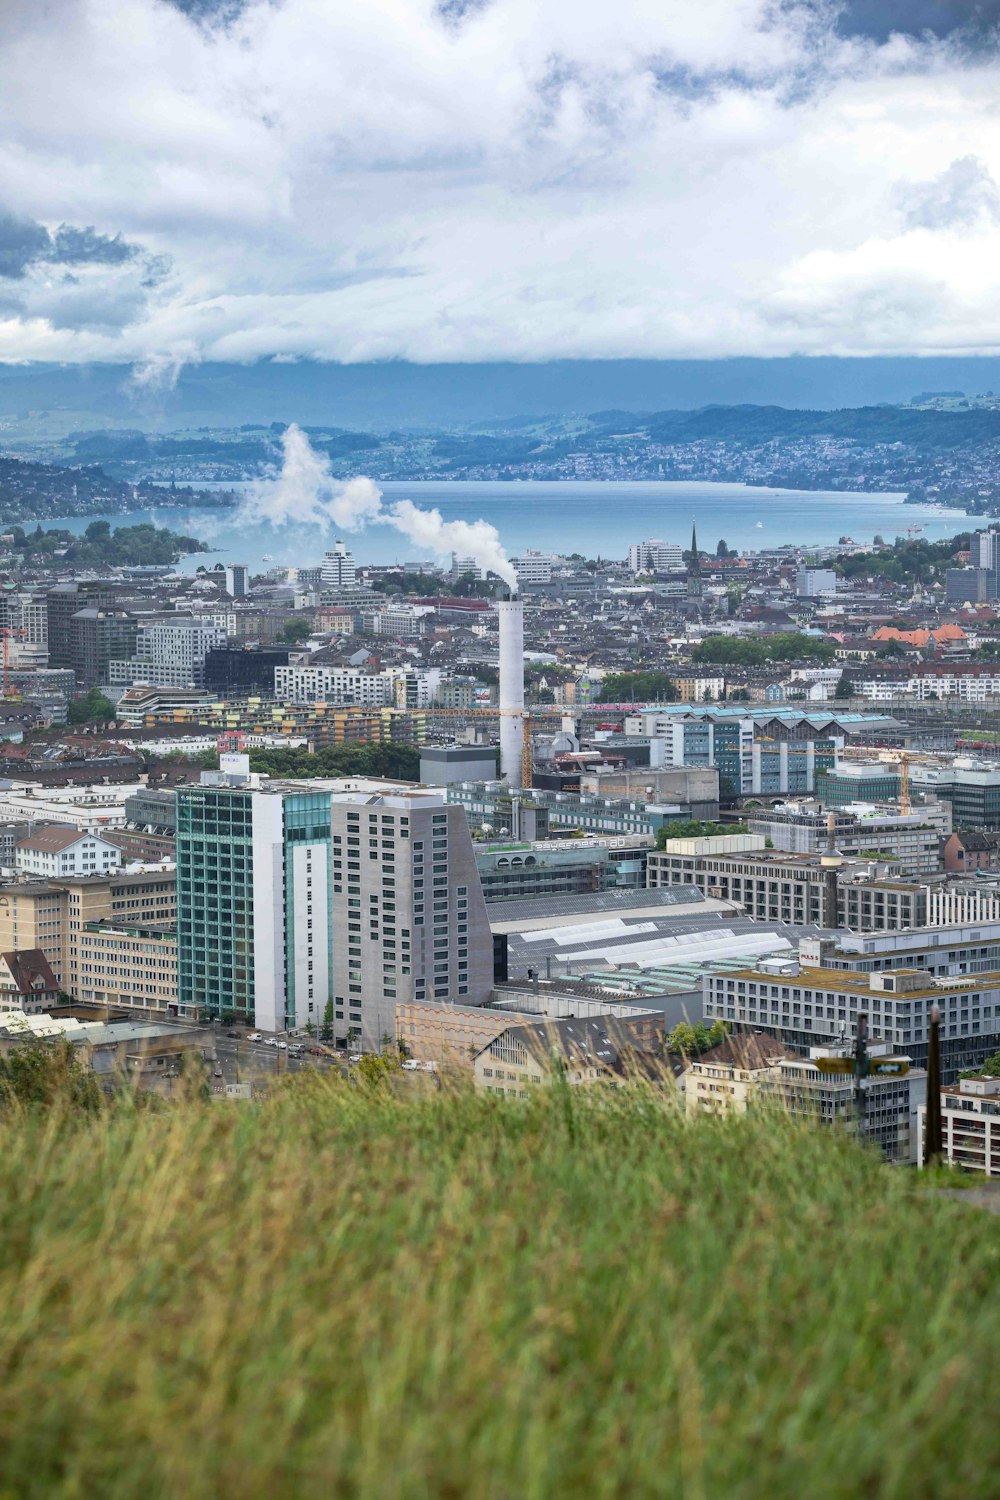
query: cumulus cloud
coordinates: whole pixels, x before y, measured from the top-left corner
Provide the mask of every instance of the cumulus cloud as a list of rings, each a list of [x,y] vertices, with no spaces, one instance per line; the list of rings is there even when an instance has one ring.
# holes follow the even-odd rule
[[[0,123],[0,358],[130,361],[156,372],[184,359],[467,360],[1000,350],[997,291],[1000,154],[997,55],[982,27],[977,48],[946,34],[970,7],[932,0],[926,34],[903,34],[900,6],[809,0],[617,0],[368,0],[361,6],[290,0],[5,0]]]
[[[907,227],[932,229],[973,228],[980,224],[991,226],[1000,221],[1000,189],[983,161],[973,155],[967,155],[954,161],[942,172],[925,183],[915,183],[901,188],[900,199]]]

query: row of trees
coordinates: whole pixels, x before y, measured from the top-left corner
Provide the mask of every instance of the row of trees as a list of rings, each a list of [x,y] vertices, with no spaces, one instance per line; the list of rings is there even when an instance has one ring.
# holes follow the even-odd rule
[[[669,675],[660,671],[642,670],[631,672],[610,673],[604,676],[598,701],[608,703],[621,703],[651,701],[667,702],[677,700],[677,687]]]
[[[836,648],[835,642],[796,632],[787,631],[747,638],[739,638],[719,635],[707,637],[693,652],[693,660],[698,663],[736,665],[756,665],[803,660],[826,661],[833,659]]]
[[[272,749],[262,748],[249,750],[251,770],[271,775],[298,778],[312,778],[342,776],[367,776],[414,781],[418,779],[420,752],[416,747],[400,744],[331,745],[312,752],[303,747]]]

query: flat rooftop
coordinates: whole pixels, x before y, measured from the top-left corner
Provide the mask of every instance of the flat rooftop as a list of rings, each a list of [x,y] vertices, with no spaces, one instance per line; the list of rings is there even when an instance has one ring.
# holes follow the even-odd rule
[[[628,889],[560,896],[552,895],[487,903],[487,910],[493,932],[518,932],[566,925],[578,918],[598,920],[609,918],[647,917],[658,912],[671,917],[686,915],[695,910],[712,915],[733,910],[732,904],[704,896],[699,887],[693,886],[670,886],[652,890]]]
[[[857,997],[884,996],[889,999],[900,1000],[920,999],[933,1000],[945,994],[975,990],[1000,990],[1000,971],[943,978],[937,983],[930,982],[900,991],[873,990],[870,983],[871,975],[819,967],[813,968],[802,966],[798,974],[784,975],[749,967],[735,970],[726,977],[758,982],[791,984],[818,990],[825,989]],[[881,975],[902,971],[919,974],[923,971],[907,969],[905,963],[901,963],[898,970],[879,971]]]

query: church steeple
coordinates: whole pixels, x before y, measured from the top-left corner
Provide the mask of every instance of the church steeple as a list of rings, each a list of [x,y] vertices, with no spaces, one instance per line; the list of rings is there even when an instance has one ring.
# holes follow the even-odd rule
[[[693,519],[691,549],[687,575],[687,594],[688,598],[700,599],[703,593],[703,585],[700,558],[697,541],[695,521]]]

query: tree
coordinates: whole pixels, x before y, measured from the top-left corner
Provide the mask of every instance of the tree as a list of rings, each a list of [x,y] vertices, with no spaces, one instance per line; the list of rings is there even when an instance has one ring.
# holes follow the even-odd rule
[[[739,702],[751,702],[751,693],[747,688],[739,687],[729,692],[728,696],[730,701]]]
[[[840,700],[851,699],[854,695],[854,688],[853,684],[846,673],[842,673],[837,683],[834,694],[835,699]]]
[[[728,1029],[724,1021],[718,1020],[709,1027],[703,1023],[680,1022],[673,1030],[667,1040],[667,1051],[680,1053],[686,1057],[695,1057],[722,1043],[728,1034]]]
[[[63,1039],[48,1041],[30,1041],[12,1050],[6,1058],[0,1058],[0,1106],[62,1105],[84,1113],[95,1113],[101,1107],[102,1095],[99,1083],[90,1070],[83,1065],[73,1044]]]
[[[290,644],[299,643],[308,638],[312,632],[311,624],[302,618],[289,620],[284,626],[282,632],[282,640]]]
[[[720,539],[717,545],[716,552],[717,559],[726,559],[730,554],[728,546],[724,539]]]
[[[333,1036],[333,1029],[334,1013],[333,998],[329,997],[324,1008],[323,1017],[323,1022],[320,1034],[322,1040],[327,1041],[331,1040]]]
[[[395,1042],[385,1046],[377,1053],[368,1053],[362,1056],[359,1062],[354,1066],[353,1076],[367,1088],[376,1088],[401,1069],[404,1058]]]
[[[641,671],[607,674],[602,681],[598,702],[674,701],[677,696],[676,685],[664,671]]]
[[[115,707],[95,686],[89,690],[87,694],[70,702],[67,711],[67,722],[71,724],[81,724],[93,722],[106,722],[115,718]]]

